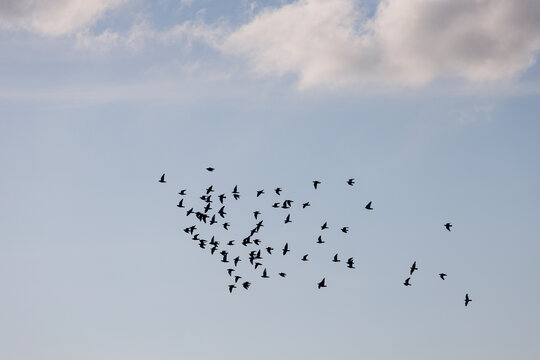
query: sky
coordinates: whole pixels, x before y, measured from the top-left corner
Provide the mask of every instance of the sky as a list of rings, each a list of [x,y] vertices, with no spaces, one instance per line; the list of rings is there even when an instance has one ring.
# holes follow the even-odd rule
[[[408,0],[293,0],[289,1],[145,0],[5,0],[0,2],[0,227],[0,358],[15,360],[311,359],[538,359],[540,355],[540,274],[537,224],[540,218],[540,141],[540,64],[540,4],[533,0]],[[198,247],[182,229],[196,224],[201,237],[240,241],[254,225],[254,211],[259,210],[265,225],[257,236],[279,253],[262,259],[271,279],[260,279],[261,269],[253,270],[239,244],[227,250],[244,256],[235,273],[253,284],[246,292],[240,285],[229,294],[231,280],[220,257]],[[201,224],[177,207],[180,189],[187,189],[186,207],[203,208],[199,197],[211,184],[217,194],[226,193],[225,208],[231,229]],[[271,208],[274,201],[294,199],[291,210]],[[402,285],[414,260],[418,263],[409,288]],[[233,201],[231,191],[237,184],[242,198]],[[278,252],[286,242],[292,251],[284,257]],[[346,269],[345,258],[354,257],[355,269]],[[326,278],[327,288],[316,289],[321,278]],[[463,300],[467,292],[473,301],[465,308]],[[443,227],[446,221],[454,224],[450,233]],[[343,262],[330,262],[336,252]],[[312,180],[322,181],[318,189],[313,189]],[[363,208],[372,200],[374,211]],[[315,244],[321,234],[327,243]],[[291,213],[292,224],[282,222]],[[167,183],[157,182],[164,172]],[[282,187],[280,197],[271,190]],[[319,230],[326,221],[331,229]],[[309,253],[308,263],[299,259]]]

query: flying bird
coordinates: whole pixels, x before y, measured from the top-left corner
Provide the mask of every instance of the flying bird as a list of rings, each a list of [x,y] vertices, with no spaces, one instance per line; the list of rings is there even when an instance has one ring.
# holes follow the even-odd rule
[[[237,283],[239,279],[243,278],[242,277],[237,275],[236,277],[235,275],[235,283]]]
[[[238,200],[240,198],[240,194],[236,193],[234,193],[233,196],[235,200]]]
[[[266,267],[263,271],[263,275],[260,277],[265,278],[269,278],[268,274],[267,276],[267,272]]]
[[[283,272],[281,272],[278,274],[282,277],[286,277],[287,274]]]
[[[231,240],[229,241],[228,241],[227,245],[230,246],[234,246],[234,241],[236,240]]]
[[[347,262],[347,267],[352,269],[356,268],[352,265],[354,265],[354,261],[352,257],[348,259]]]
[[[319,236],[317,242],[319,244],[321,244],[326,243],[322,240],[322,236]]]
[[[239,261],[240,262],[241,260],[239,256],[237,256],[237,257],[233,259],[234,263],[235,268],[236,267]]]
[[[256,211],[254,212],[253,213],[256,220],[258,217],[258,215],[262,214],[258,211]]]
[[[216,224],[214,223],[218,223],[217,222],[215,218],[215,214],[214,214],[211,219],[210,224],[211,225]]]
[[[165,174],[163,174],[160,179],[159,182],[162,183],[166,183],[165,178]]]
[[[348,233],[348,227],[345,227],[341,228],[341,231],[344,233]]]
[[[224,218],[224,215],[228,214],[224,211],[224,207],[226,206],[222,206],[218,212],[219,215],[223,218]]]
[[[467,306],[469,302],[473,301],[469,298],[469,296],[467,292],[464,302],[465,300],[465,306]]]
[[[286,224],[292,222],[290,219],[290,214],[288,214],[284,222]]]
[[[269,254],[272,254],[272,251],[275,250],[271,247],[267,247],[266,250]]]
[[[372,201],[370,201],[365,207],[365,209],[369,210],[373,210],[372,206],[370,205],[372,205]]]
[[[338,259],[338,254],[335,254],[332,261],[335,262],[339,262],[342,261]]]
[[[223,225],[223,227],[226,229],[224,230],[228,230],[228,227],[231,225],[227,222],[226,221]]]
[[[416,266],[416,261],[415,261],[410,268],[410,275],[412,275],[415,270],[419,270],[418,269]]]
[[[452,224],[451,223],[447,223],[444,225],[447,230],[450,231],[451,231]]]
[[[226,270],[228,271],[227,272],[229,276],[232,276],[232,272],[236,270],[235,269],[230,268]]]
[[[442,280],[445,280],[445,277],[448,275],[444,273],[440,273],[439,275]]]
[[[275,203],[271,206],[274,208],[279,208],[280,207],[280,203],[278,202],[279,203]]]
[[[352,178],[348,180],[347,183],[348,184],[351,186],[353,186],[355,182],[354,178]]]
[[[186,190],[184,189],[182,190],[177,194],[184,196],[182,195],[186,195]]]
[[[282,191],[282,189],[278,187],[279,188],[277,188],[274,190],[278,196],[279,194],[280,196],[280,192]]]
[[[213,167],[209,167],[205,169],[208,171],[211,172],[215,170]]]
[[[318,289],[326,287],[325,280],[325,278],[323,278],[321,282],[318,283]]]
[[[213,186],[212,185],[206,189],[206,195],[211,194],[209,193],[215,191],[213,190]]]
[[[184,208],[183,201],[183,199],[181,199],[177,205],[177,207],[182,208]]]
[[[264,194],[264,190],[258,190],[257,193],[257,197],[258,197],[263,194]]]
[[[246,281],[246,283],[245,281],[242,285],[246,290],[250,287],[251,283]]]
[[[301,260],[304,261],[308,261],[308,254],[305,254],[302,258]]]
[[[223,204],[223,200],[227,198],[226,197],[225,194],[222,194],[218,196],[218,198],[221,204]]]
[[[288,243],[286,243],[282,251],[283,255],[287,255],[285,254],[290,251],[288,248]]]
[[[317,187],[320,183],[321,185],[321,182],[316,180],[314,182],[313,180],[313,185],[316,190],[317,188]]]
[[[411,286],[410,282],[408,281],[410,281],[410,277],[408,277],[403,284],[406,286]]]
[[[228,285],[229,291],[231,294],[233,290],[233,289],[237,287],[233,284],[230,285]]]
[[[304,203],[303,202],[302,208],[304,209],[309,206],[310,206],[310,203],[308,202]]]
[[[327,222],[326,222],[321,226],[321,230],[328,229]]]

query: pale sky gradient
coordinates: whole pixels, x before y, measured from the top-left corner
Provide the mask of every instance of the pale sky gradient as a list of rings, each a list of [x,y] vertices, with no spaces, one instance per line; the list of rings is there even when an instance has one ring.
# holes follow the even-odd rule
[[[383,1],[224,1],[57,0],[37,5],[30,1],[5,1],[0,4],[0,273],[0,358],[14,360],[330,359],[538,359],[540,355],[540,281],[538,225],[540,214],[539,85],[540,7],[536,1]],[[251,212],[259,209],[266,224],[258,237],[278,250],[288,241],[292,253],[264,258],[271,278],[263,280],[243,262],[237,271],[253,284],[249,291],[239,288],[229,295],[227,266],[189,239],[181,229],[196,223],[176,207],[179,189],[188,189],[187,205],[200,203],[197,195],[212,183],[218,193],[227,192],[231,231],[214,230],[218,240],[239,239],[254,225]],[[284,188],[282,197],[313,204],[309,209],[291,208],[292,224],[284,225],[285,211],[272,209],[274,187]],[[356,270],[329,261],[337,251],[342,259],[354,256]],[[324,221],[330,225],[324,246],[314,244]],[[414,260],[419,268],[408,289],[402,285]],[[237,183],[243,196],[234,203],[230,192]],[[325,276],[329,287],[318,290],[315,285]],[[466,292],[474,300],[466,309],[462,303]],[[313,191],[313,179],[322,180],[321,188]],[[449,234],[442,225],[448,221],[455,225]],[[263,187],[267,194],[256,199],[255,191]],[[277,278],[278,270],[289,273],[286,279]],[[444,282],[436,276],[442,271],[449,275]],[[166,172],[167,184],[156,182]],[[337,229],[349,225],[347,236]],[[373,200],[372,213],[363,207]],[[355,177],[354,188],[344,182]],[[307,252],[310,262],[299,260]]]

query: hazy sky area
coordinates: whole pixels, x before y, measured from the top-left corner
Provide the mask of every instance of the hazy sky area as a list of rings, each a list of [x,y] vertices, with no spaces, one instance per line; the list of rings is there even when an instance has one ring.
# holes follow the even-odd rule
[[[0,317],[0,360],[58,360],[371,359],[375,360],[540,359],[540,159],[540,2],[533,0],[371,0],[269,0],[265,1],[177,0],[0,0]],[[239,286],[230,294],[227,286],[234,282],[220,256],[200,247],[181,229],[196,224],[202,238],[237,242],[229,251],[243,257],[235,273],[252,283],[248,291]],[[201,224],[185,210],[205,206],[200,197],[209,186],[224,194],[229,229]],[[251,267],[240,242],[255,225],[254,210],[261,210],[264,226],[256,237],[276,252],[262,259],[271,279]],[[295,200],[291,210],[271,208],[274,201]],[[408,288],[402,285],[414,260],[418,267]],[[177,207],[180,189],[187,189],[184,210]],[[347,269],[345,259],[354,256],[356,269]],[[283,257],[279,251],[287,241],[292,252]],[[242,198],[233,201],[231,192],[237,184]],[[451,233],[444,228],[446,221],[454,224]],[[316,289],[324,276],[327,288]],[[343,262],[330,262],[336,252]],[[214,198],[212,213],[221,207]],[[473,301],[464,307],[466,292]],[[168,183],[157,183],[164,172]],[[363,209],[372,200],[374,211]],[[323,182],[315,191],[312,180]],[[321,234],[327,243],[315,244]],[[283,224],[288,213],[294,222]],[[271,190],[281,186],[281,197]],[[331,229],[319,230],[326,221]],[[299,259],[309,253],[308,263]]]

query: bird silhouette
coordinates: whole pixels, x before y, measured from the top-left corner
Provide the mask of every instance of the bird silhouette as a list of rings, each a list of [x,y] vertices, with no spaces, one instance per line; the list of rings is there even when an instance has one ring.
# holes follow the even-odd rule
[[[451,223],[447,223],[444,225],[447,230],[450,231],[451,231],[452,224]]]
[[[234,263],[235,268],[236,267],[239,261],[240,262],[241,260],[239,256],[238,256],[233,259]]]
[[[288,243],[286,243],[282,251],[283,255],[287,255],[285,254],[290,251],[288,248]]]
[[[267,276],[267,272],[266,267],[263,271],[263,275],[260,277],[265,278],[269,278],[268,274]]]
[[[234,241],[236,240],[231,240],[229,241],[228,241],[227,245],[230,246],[234,246]]]
[[[213,187],[212,185],[210,186],[206,189],[206,193],[207,195],[211,193],[212,192],[214,192]]]
[[[159,182],[162,183],[166,183],[165,178],[165,174],[163,174],[160,179]]]
[[[184,196],[182,195],[186,195],[186,190],[184,189],[182,190],[177,194]]]
[[[193,210],[195,209],[192,208],[186,212],[186,216],[188,216],[193,213]]]
[[[229,276],[232,276],[232,272],[236,271],[235,270],[235,269],[230,268],[226,270],[228,271],[227,272]]]
[[[445,277],[448,275],[444,273],[440,273],[439,275],[442,280],[445,280]]]
[[[183,201],[183,199],[181,199],[177,205],[177,207],[182,208],[184,208]]]
[[[210,205],[210,203],[209,203],[205,206],[204,210],[206,214],[209,210],[210,210],[212,209]]]
[[[348,227],[345,227],[341,228],[341,231],[344,233],[348,233]]]
[[[261,263],[257,262],[254,264],[254,268],[256,269],[263,264]]]
[[[272,254],[272,251],[275,250],[271,247],[267,247],[266,250],[268,253],[268,254]]]
[[[403,284],[406,286],[411,286],[410,282],[408,281],[410,281],[410,277],[408,277]]]
[[[278,202],[279,203],[275,203],[271,206],[274,208],[279,208],[280,207],[280,203]]]
[[[348,259],[347,262],[347,267],[352,269],[356,268],[352,265],[354,265],[354,261],[352,257]]]
[[[308,261],[308,254],[305,254],[302,258],[301,260],[304,261]]]
[[[224,199],[226,199],[226,195],[224,194],[222,194],[218,196],[218,198],[221,204],[223,204]]]
[[[274,190],[278,196],[279,194],[280,196],[280,192],[282,191],[282,189],[278,187],[279,188],[274,189]]]
[[[322,236],[319,236],[317,242],[319,244],[321,244],[326,243],[322,240]]]
[[[316,190],[317,188],[317,187],[320,183],[321,185],[321,182],[316,180],[314,182],[313,180],[313,185]]]
[[[238,193],[238,185],[235,185],[235,186],[232,192],[233,194]]]
[[[325,278],[323,278],[322,281],[321,280],[318,284],[318,289],[320,289],[326,287],[327,287],[325,283]]]
[[[418,269],[416,266],[416,261],[414,261],[414,262],[410,268],[410,275],[412,275],[415,270],[419,270]]]
[[[342,261],[338,259],[338,254],[335,254],[332,261],[335,262],[339,262]]]
[[[231,294],[233,290],[233,289],[237,287],[233,284],[230,285],[228,285],[229,291]]]
[[[226,231],[227,229],[228,231],[228,227],[231,225],[227,222],[223,223],[225,224],[222,224]]]
[[[284,222],[286,224],[292,222],[290,219],[290,214],[288,214]]]
[[[303,202],[302,208],[304,209],[309,206],[310,206],[310,203],[308,202],[304,203]]]
[[[205,169],[208,171],[211,172],[215,170],[213,167],[209,167]]]
[[[370,201],[365,207],[365,209],[369,210],[373,210],[372,206],[370,205],[372,205],[372,201]]]
[[[353,186],[355,182],[354,178],[352,178],[348,180],[347,183],[348,185]]]
[[[237,275],[236,277],[235,275],[235,283],[237,283],[239,279],[243,278],[242,277]]]
[[[240,194],[234,193],[233,196],[235,200],[238,200],[240,198]]]
[[[467,306],[470,301],[471,303],[472,299],[470,299],[468,293],[467,293],[465,297],[465,306]]]
[[[224,210],[225,206],[223,206],[219,209],[218,214],[223,218],[225,217],[223,216],[227,214]]]
[[[326,222],[321,226],[321,230],[323,230],[328,229],[327,222]]]
[[[264,194],[264,190],[258,190],[257,193],[257,197],[258,197],[263,194]]]
[[[217,222],[215,218],[215,214],[214,214],[211,219],[210,224],[211,225],[216,224],[214,223],[218,223]]]
[[[282,277],[286,277],[288,275],[286,273],[282,272],[281,272],[278,274]]]
[[[258,217],[258,215],[262,214],[258,211],[256,211],[254,212],[253,213],[256,220]]]
[[[251,283],[246,281],[246,283],[245,281],[242,285],[246,290],[250,287]]]
[[[255,245],[259,246],[261,241],[260,239],[254,239],[253,242]]]

